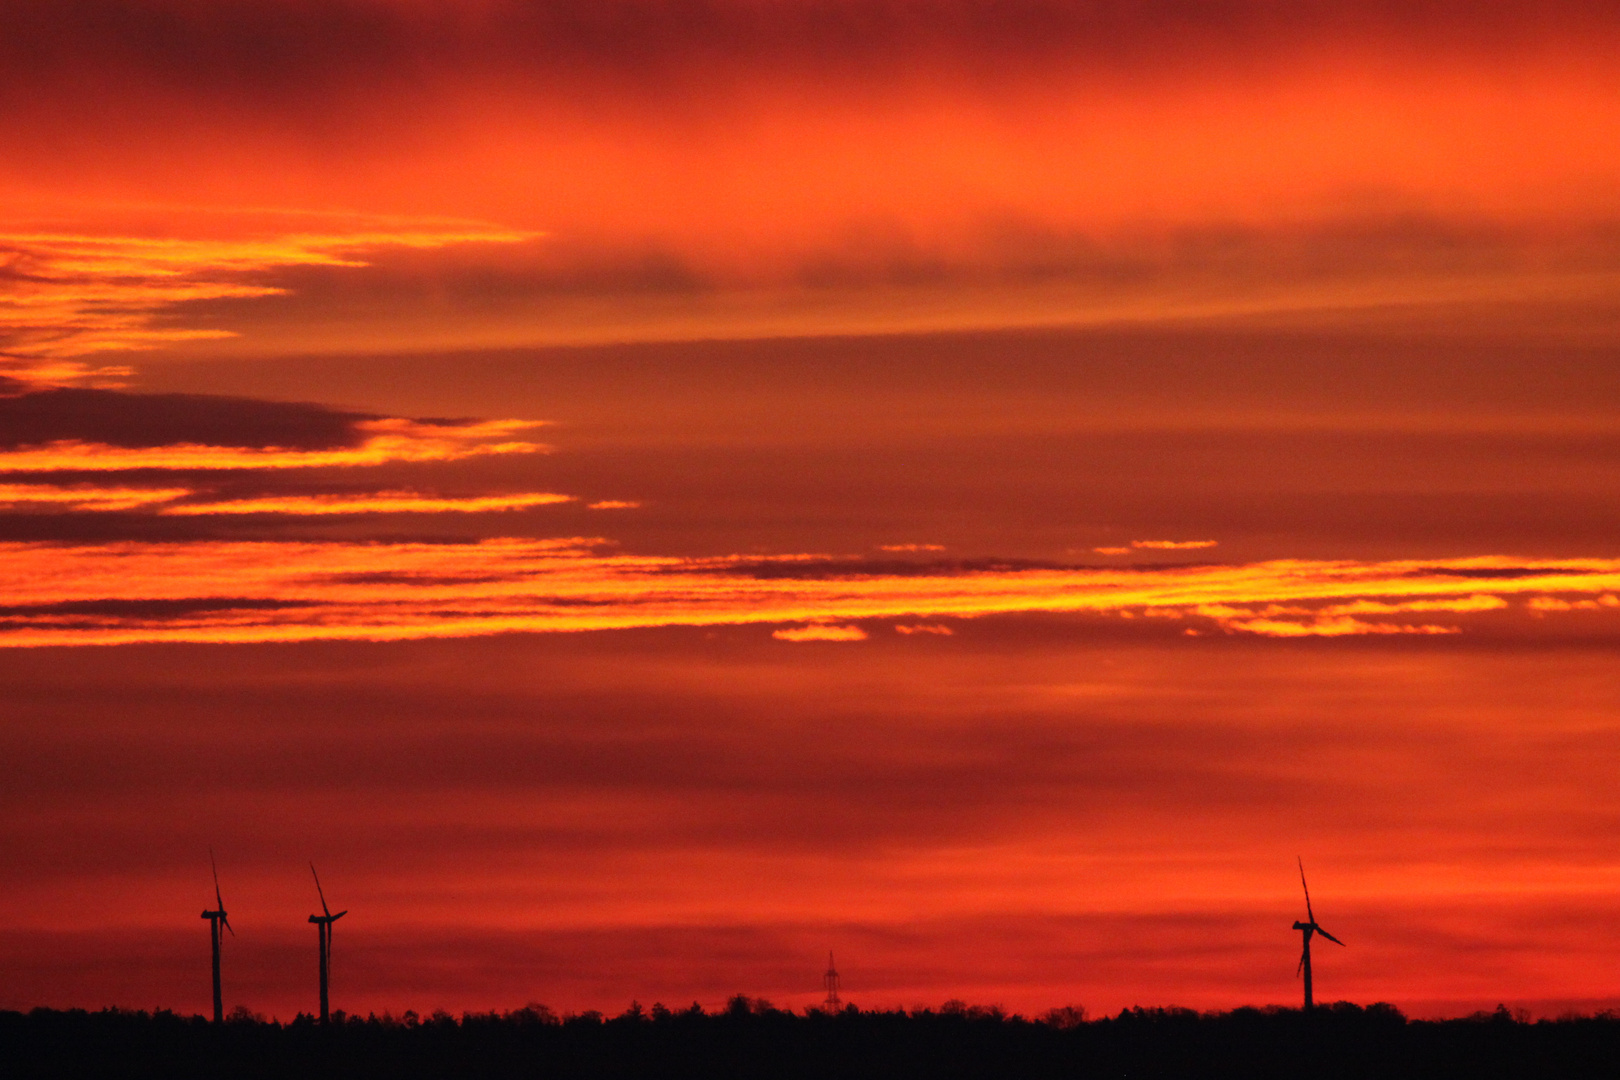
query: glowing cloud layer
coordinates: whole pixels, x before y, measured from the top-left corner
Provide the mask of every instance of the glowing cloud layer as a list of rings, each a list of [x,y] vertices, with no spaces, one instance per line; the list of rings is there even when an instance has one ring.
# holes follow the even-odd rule
[[[846,642],[867,640],[868,634],[857,626],[848,626],[817,624],[801,627],[784,628],[773,631],[772,638],[793,642]]]
[[[602,553],[599,540],[498,539],[466,544],[269,543],[126,543],[85,546],[13,543],[0,547],[0,589],[7,598],[0,643],[19,646],[166,641],[227,642],[452,637],[511,632],[547,632],[761,623],[806,623],[775,635],[786,640],[855,640],[866,635],[849,620],[957,617],[1043,612],[1179,619],[1193,632],[1221,631],[1279,637],[1455,633],[1461,628],[1432,621],[1435,615],[1474,616],[1508,607],[1510,596],[1611,605],[1620,584],[1620,559],[1515,560],[1503,557],[1379,562],[1283,560],[1244,565],[1105,569],[1078,567],[969,571],[947,569],[904,575],[864,571],[861,563],[795,555],[765,559],[652,557]],[[1378,621],[1356,617],[1376,610]]]
[[[1172,540],[1133,540],[1127,545],[1094,547],[1092,552],[1105,555],[1118,555],[1131,554],[1137,551],[1174,551],[1207,549],[1217,547],[1219,542],[1211,540],[1176,541]]]
[[[356,420],[353,428],[362,438],[357,446],[307,450],[178,444],[149,447],[121,447],[70,440],[0,451],[0,473],[45,472],[111,472],[141,470],[249,470],[381,465],[392,462],[450,461],[485,455],[541,452],[547,449],[543,444],[509,438],[517,432],[541,426],[535,421],[501,420],[462,424],[437,423],[399,418]]]
[[[150,507],[192,495],[190,488],[97,487],[90,485],[42,485],[0,484],[0,506],[10,510],[81,511],[118,512]]]
[[[575,501],[573,496],[550,493],[532,493],[454,498],[435,497],[407,491],[392,491],[361,495],[278,496],[170,506],[160,511],[163,515],[186,516],[229,514],[277,514],[303,516],[343,515],[385,513],[478,513],[519,509]]]
[[[180,304],[205,300],[248,299],[285,294],[286,289],[253,281],[253,275],[291,266],[365,267],[364,252],[385,248],[429,249],[469,243],[509,243],[531,238],[533,233],[463,226],[455,228],[360,231],[344,234],[297,234],[233,240],[27,232],[0,233],[0,369],[0,373],[41,385],[106,380],[129,374],[127,367],[93,368],[70,359],[99,352],[145,350],[188,341],[234,337],[225,329],[181,326],[160,322],[160,316]]]

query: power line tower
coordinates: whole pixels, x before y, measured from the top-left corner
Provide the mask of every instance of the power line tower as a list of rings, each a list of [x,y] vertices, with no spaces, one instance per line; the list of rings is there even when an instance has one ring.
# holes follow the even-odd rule
[[[824,1007],[829,1012],[841,1011],[842,1001],[840,996],[841,980],[833,962],[833,954],[829,950],[829,965],[823,979],[826,992]]]

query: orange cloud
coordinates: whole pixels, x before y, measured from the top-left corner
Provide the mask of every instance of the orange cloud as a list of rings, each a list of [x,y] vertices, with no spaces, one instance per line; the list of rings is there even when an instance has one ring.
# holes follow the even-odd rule
[[[1460,632],[1460,627],[1365,621],[1354,616],[1371,614],[1394,615],[1416,612],[1442,612],[1461,615],[1509,608],[1509,602],[1499,596],[1473,595],[1400,601],[1362,599],[1316,607],[1272,603],[1257,607],[1242,607],[1229,604],[1199,604],[1191,613],[1211,620],[1222,630],[1278,637],[1341,636],[1360,634],[1444,634]],[[1171,609],[1143,612],[1151,616],[1180,617],[1185,613]]]
[[[352,429],[365,436],[358,446],[306,450],[178,444],[147,447],[121,447],[75,440],[64,440],[0,451],[0,473],[75,471],[286,469],[343,466],[372,466],[395,462],[452,461],[476,456],[542,452],[549,449],[542,444],[508,438],[518,432],[542,425],[540,421],[498,420],[464,424],[440,423],[399,418],[356,420]]]
[[[1211,540],[1177,541],[1167,540],[1132,540],[1129,548],[1136,549],[1165,550],[1188,550],[1214,548],[1219,542]],[[1110,554],[1120,549],[1107,549]],[[1094,549],[1100,551],[1105,549]]]
[[[1461,633],[1460,627],[1447,627],[1429,624],[1413,625],[1368,622],[1347,616],[1317,618],[1310,621],[1298,622],[1264,618],[1221,620],[1221,626],[1225,629],[1275,637],[1339,636],[1373,634],[1418,634],[1427,635]]]
[[[439,498],[406,491],[392,491],[361,495],[335,495],[281,496],[168,506],[159,512],[165,515],[262,514],[313,515],[337,515],[383,513],[478,513],[509,510],[574,501],[574,496],[549,493],[536,493],[456,498]]]
[[[900,543],[892,544],[878,545],[878,550],[886,552],[897,553],[936,552],[945,550],[945,545],[922,543]]]
[[[1596,610],[1620,608],[1620,597],[1606,593],[1594,598],[1572,600],[1555,597],[1535,597],[1527,601],[1527,607],[1532,613],[1541,614],[1548,612],[1563,612],[1579,610]]]
[[[39,385],[98,382],[128,374],[128,368],[94,368],[71,359],[97,352],[147,350],[177,343],[233,337],[232,330],[160,323],[160,317],[178,305],[206,301],[252,299],[286,294],[285,288],[249,280],[267,271],[296,266],[366,267],[365,252],[383,248],[429,249],[469,243],[510,243],[535,237],[534,233],[477,226],[442,227],[329,234],[296,234],[243,239],[198,239],[39,232],[0,233],[0,260],[9,272],[0,282],[0,373]]]
[[[126,511],[172,501],[193,494],[190,488],[109,488],[86,485],[67,486],[0,484],[0,505],[12,509],[45,508],[79,511]]]
[[[1102,569],[1059,567],[892,575],[864,572],[860,563],[803,556],[690,558],[606,553],[595,540],[552,540],[499,539],[465,544],[205,542],[77,545],[11,543],[0,547],[0,588],[17,609],[0,637],[8,645],[86,644],[149,641],[385,640],[493,634],[759,623],[812,623],[803,633],[822,634],[827,624],[873,618],[955,617],[1037,612],[1123,616],[1132,612],[1208,619],[1213,629],[1272,636],[1452,633],[1454,627],[1356,619],[1332,609],[1368,600],[1481,618],[1513,595],[1603,596],[1620,590],[1620,559],[1515,560],[1506,557],[1380,562],[1286,560],[1240,565]]]
[[[1180,541],[1165,540],[1133,540],[1126,546],[1101,546],[1090,549],[1094,553],[1113,556],[1130,554],[1139,550],[1193,550],[1213,548],[1218,545],[1218,541],[1208,540]]]
[[[1508,17],[1451,11],[1432,26],[1347,1],[1282,13],[1274,4],[1199,5],[1196,19],[1143,14],[1153,6],[1041,4],[1038,18],[993,4],[695,4],[690,18],[667,5],[630,3],[571,17],[525,5],[480,5],[480,16],[423,15],[429,5],[358,4],[389,28],[361,34],[291,3],[191,18],[167,8],[160,28],[130,35],[126,19],[61,19],[56,47],[22,33],[0,75],[10,123],[0,203],[84,206],[157,201],[218,208],[250,206],[421,208],[509,226],[356,222],[351,235],[289,230],[239,242],[143,238],[126,226],[12,229],[17,258],[33,259],[9,319],[30,359],[199,341],[224,350],[238,332],[254,352],[522,345],[1212,319],[1406,318],[1416,308],[1448,326],[1460,302],[1487,314],[1544,300],[1609,309],[1616,286],[1611,219],[1618,130],[1613,17],[1520,11]],[[569,253],[525,276],[496,257],[469,275],[425,259],[390,277],[367,251],[409,256],[414,234],[449,244],[529,235],[543,227]],[[282,304],[242,303],[289,288],[257,265],[415,289],[404,299],[373,287],[320,289],[321,319],[285,319]],[[233,320],[175,320],[181,304],[231,310]]]
[[[845,626],[813,624],[803,627],[778,629],[771,634],[776,639],[794,642],[823,641],[833,641],[842,642],[867,640],[868,634],[857,626]]]
[[[1321,614],[1331,615],[1391,614],[1420,611],[1443,611],[1456,613],[1498,610],[1508,606],[1508,602],[1499,596],[1481,595],[1476,594],[1467,597],[1432,600],[1417,600],[1394,602],[1362,599],[1349,603],[1332,605],[1321,610]]]
[[[639,508],[642,504],[636,501],[622,500],[602,500],[587,504],[587,509],[596,510],[628,509]]]

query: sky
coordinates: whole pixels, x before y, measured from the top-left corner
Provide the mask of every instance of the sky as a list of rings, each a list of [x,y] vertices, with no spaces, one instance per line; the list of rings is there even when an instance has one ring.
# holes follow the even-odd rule
[[[312,860],[335,910],[332,1005],[350,1012],[717,1005],[736,992],[796,1008],[818,1004],[828,951],[861,1007],[936,1007],[950,998],[1020,1010],[1297,1003],[1302,859],[1317,919],[1346,945],[1314,945],[1317,998],[1392,1002],[1416,1015],[1458,1015],[1504,1002],[1544,1015],[1620,1006],[1620,674],[1620,18],[1611,4],[1213,0],[255,0],[14,0],[0,15],[0,994],[0,1006],[209,1008],[210,850],[235,933],[224,941],[225,1006],[285,1018],[316,1008]]]

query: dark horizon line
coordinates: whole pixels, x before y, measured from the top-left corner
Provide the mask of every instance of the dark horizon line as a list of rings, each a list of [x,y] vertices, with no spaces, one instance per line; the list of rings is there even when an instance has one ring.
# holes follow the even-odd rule
[[[670,1007],[660,1001],[644,1007],[636,998],[623,1011],[612,1016],[594,1008],[560,1013],[537,1001],[514,1009],[465,1010],[455,1013],[440,1007],[424,1015],[409,1007],[396,1015],[390,1010],[364,1015],[333,1008],[332,1023],[405,1027],[452,1024],[460,1026],[489,1022],[554,1026],[668,1022],[680,1019],[715,1019],[741,1016],[801,1020],[858,1017],[898,1020],[959,1019],[963,1021],[1042,1025],[1061,1028],[1138,1019],[1191,1019],[1214,1021],[1243,1016],[1278,1017],[1297,1014],[1366,1015],[1409,1023],[1497,1022],[1519,1024],[1588,1021],[1620,1024],[1620,995],[1615,996],[1616,1006],[1584,1012],[1569,1008],[1554,1016],[1536,1016],[1521,1004],[1510,1008],[1503,999],[1493,1008],[1452,1016],[1412,1016],[1391,1002],[1380,1000],[1362,1004],[1346,999],[1319,1003],[1310,1008],[1272,1003],[1201,1009],[1175,1005],[1134,1005],[1094,1015],[1081,1004],[1054,1006],[1034,1014],[1008,1010],[998,1004],[975,1004],[952,998],[936,1006],[878,1006],[863,1008],[853,1001],[830,1010],[823,1003],[779,1007],[769,999],[740,993],[729,996],[721,1007],[709,1010],[696,1000],[683,1007]],[[25,1008],[0,1008],[0,1017],[120,1017],[135,1020],[173,1019],[185,1023],[213,1024],[203,1013],[180,1013],[169,1007],[142,1009],[107,1004],[99,1008],[36,1006]],[[316,1014],[300,1011],[287,1021],[237,1005],[226,1017],[226,1023],[273,1028],[290,1028],[320,1023]]]

